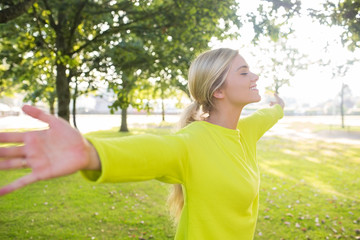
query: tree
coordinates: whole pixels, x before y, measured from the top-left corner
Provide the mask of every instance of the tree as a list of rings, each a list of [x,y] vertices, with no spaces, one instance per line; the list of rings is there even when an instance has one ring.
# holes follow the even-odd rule
[[[290,1],[292,0],[264,0],[260,2],[257,12],[253,13],[248,13],[247,16],[248,17],[247,21],[252,23],[254,29],[255,35],[253,39],[253,43],[256,44],[259,42],[261,36],[265,36],[269,37],[272,41],[276,42],[281,38],[285,38],[294,31],[288,21],[294,16],[300,14],[301,4],[301,0]]]
[[[238,6],[235,0],[220,1],[216,0],[207,0],[199,1],[195,0],[171,1],[154,0],[140,1],[123,1],[67,0],[62,1],[58,0],[51,1],[41,0],[36,3],[29,9],[29,13],[17,18],[5,25],[18,26],[19,37],[17,39],[17,45],[26,45],[20,55],[15,52],[12,56],[18,56],[19,66],[28,59],[24,56],[36,50],[48,51],[55,56],[56,76],[55,81],[58,104],[58,115],[69,121],[69,107],[71,82],[76,81],[73,69],[80,75],[87,53],[95,53],[94,65],[102,62],[103,52],[107,45],[114,47],[129,40],[126,36],[130,35],[134,38],[143,40],[142,44],[147,56],[152,56],[154,61],[148,63],[148,69],[154,63],[160,66],[173,65],[168,67],[176,80],[173,84],[185,91],[185,77],[190,60],[200,52],[208,48],[208,44],[212,37],[220,39],[239,36],[236,31],[230,32],[233,27],[237,28],[241,26],[240,20],[236,14]],[[275,13],[277,8],[285,8],[288,14],[296,11],[296,4],[283,4],[279,1],[271,1]],[[269,34],[272,24],[278,24],[267,17],[263,28],[253,25],[262,33]],[[125,74],[131,76],[127,69],[116,70],[120,75]],[[21,78],[22,71],[12,71],[16,79]],[[172,49],[169,55],[161,54],[165,49]],[[126,63],[118,66],[130,66]],[[3,30],[0,34],[3,38]],[[158,71],[164,70],[159,68]]]
[[[187,87],[186,76],[187,70],[189,67],[190,60],[193,56],[193,51],[183,51],[177,48],[180,45],[170,46],[171,42],[166,43],[167,39],[166,38],[165,42],[157,41],[153,41],[157,43],[154,47],[153,54],[154,52],[156,58],[154,62],[150,67],[150,77],[154,80],[153,85],[153,98],[159,98],[159,96],[161,100],[162,112],[162,121],[165,121],[165,107],[164,100],[169,97],[175,95],[176,89],[184,92],[190,97]]]
[[[34,103],[41,101],[48,103],[51,114],[54,114],[55,109],[54,105],[56,100],[55,79],[56,74],[55,63],[55,55],[50,50],[41,48],[41,43],[34,38],[31,31],[30,25],[27,23],[30,19],[29,17],[24,15],[13,24],[4,24],[0,25],[1,33],[1,51],[0,55],[8,67],[6,71],[2,72],[0,71],[1,78],[6,79],[7,85],[0,81],[0,87],[5,85],[9,86],[8,90],[13,92],[18,91],[25,92],[25,96],[24,100]]]
[[[345,98],[350,95],[351,95],[351,91],[348,85],[346,85],[344,81],[344,76],[345,78],[347,71],[348,73],[349,67],[357,60],[348,60],[346,64],[336,66],[333,70],[332,77],[335,78],[340,78],[342,79],[341,88],[339,95],[340,99],[340,105],[339,105],[341,117],[341,127],[344,128],[345,128],[345,108],[344,104],[345,102]]]
[[[174,84],[172,84],[172,80],[171,75],[166,71],[170,71],[166,67],[164,70],[159,73],[159,77],[153,79],[156,81],[154,81],[153,90],[154,88],[153,94],[153,98],[160,98],[161,100],[161,108],[162,120],[164,123],[165,119],[165,100],[175,94],[175,89],[176,89]]]
[[[189,63],[196,53],[208,48],[208,43],[213,36],[217,36],[220,38],[234,34],[224,34],[230,27],[229,22],[234,22],[238,25],[240,24],[235,13],[235,8],[232,8],[233,1],[222,1],[220,2],[207,0],[200,3],[197,1],[169,2],[154,2],[150,6],[146,1],[139,2],[139,6],[144,10],[144,14],[149,14],[160,8],[164,10],[161,14],[153,15],[152,13],[153,18],[144,20],[141,26],[151,26],[149,30],[140,28],[128,31],[126,35],[119,38],[113,37],[110,41],[109,48],[111,53],[115,53],[110,58],[113,63],[114,72],[116,72],[119,79],[118,84],[114,84],[114,80],[110,85],[115,86],[114,90],[117,94],[118,98],[112,106],[112,108],[116,107],[121,108],[123,117],[122,124],[125,123],[125,110],[129,105],[138,106],[135,101],[139,99],[131,95],[142,85],[138,83],[149,77],[157,78],[159,73],[165,69],[172,72],[172,84],[176,85],[185,90],[184,81],[180,82],[178,76],[186,74]],[[131,57],[132,53],[128,52],[126,57],[116,49],[120,49],[123,53],[129,51],[134,50],[137,54],[135,58]],[[218,25],[220,18],[224,18],[226,26],[220,27]],[[212,3],[217,2],[216,7]],[[141,76],[137,73],[141,71]],[[123,130],[128,128],[121,127]],[[163,83],[163,90],[165,86]]]
[[[266,88],[278,94],[280,89],[280,88],[286,85],[289,85],[292,77],[294,77],[297,71],[305,69],[308,65],[306,62],[306,56],[300,53],[297,49],[292,47],[288,44],[286,39],[280,39],[276,42],[267,42],[271,46],[266,46],[266,48],[261,48],[262,55],[269,56],[269,57],[262,58],[259,64],[261,69],[261,75],[268,79],[272,79],[272,84]]]
[[[19,77],[16,73],[20,72],[23,73],[23,68],[19,67],[22,63],[22,51],[25,46],[24,42],[19,41],[19,35],[25,36],[21,33],[20,28],[18,24],[0,24],[0,59],[2,59],[2,62],[0,70],[0,95],[7,95],[11,94],[16,91],[17,86],[21,79]],[[26,25],[26,22],[22,21],[17,22],[22,25]]]
[[[360,12],[360,0],[341,0],[336,2],[328,0],[327,2],[323,4],[323,10],[310,9],[309,14],[313,17],[319,20],[321,23],[329,26],[336,25],[344,27],[344,30],[341,36],[342,43],[347,46],[349,50],[354,51],[355,49],[360,47],[360,20],[359,16]]]
[[[141,87],[145,80],[141,75],[143,70],[149,65],[151,57],[144,50],[141,39],[137,39],[135,35],[127,35],[128,41],[123,41],[115,46],[108,46],[105,53],[107,57],[105,59],[111,60],[106,62],[107,78],[109,88],[113,90],[117,97],[113,104],[110,107],[112,114],[116,110],[121,109],[121,126],[119,131],[125,132],[129,131],[127,124],[127,108],[131,105],[137,108],[140,106],[136,103],[134,94],[135,90]]]
[[[140,1],[89,1],[85,0],[69,1],[51,1],[43,0],[34,4],[29,13],[32,20],[28,22],[24,31],[30,34],[32,38],[26,41],[39,42],[44,49],[48,49],[55,54],[56,58],[55,64],[56,68],[56,89],[58,101],[58,115],[69,121],[70,86],[69,75],[72,60],[85,52],[98,48],[104,42],[111,43],[107,40],[118,33],[120,39],[127,34],[132,33],[145,40],[150,36],[163,34],[169,31],[173,31],[179,27],[196,29],[200,33],[209,33],[208,30],[216,30],[215,34],[220,34],[221,30],[229,30],[229,24],[221,29],[217,29],[217,22],[222,17],[225,23],[236,21],[236,4],[234,0],[222,1],[209,1],[204,2],[192,1]],[[212,23],[212,28],[199,29],[204,25],[203,22]],[[182,20],[190,19],[188,27]],[[211,10],[206,6],[212,6]],[[214,5],[219,6],[218,10]]]
[[[25,93],[24,101],[29,101],[34,104],[37,102],[41,101],[48,104],[49,108],[49,112],[54,115],[55,113],[55,105],[57,98],[56,94],[55,81],[56,71],[54,66],[55,60],[55,56],[51,52],[39,51],[34,51],[27,59],[22,61],[21,67],[24,68],[20,71],[23,71],[22,76],[17,83],[19,90]]]

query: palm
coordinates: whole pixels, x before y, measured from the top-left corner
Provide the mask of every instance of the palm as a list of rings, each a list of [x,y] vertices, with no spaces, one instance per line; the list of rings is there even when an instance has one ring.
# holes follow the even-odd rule
[[[29,133],[29,136],[25,140],[25,147],[27,144],[26,152],[26,156],[29,160],[28,163],[33,170],[33,173],[41,179],[46,179],[72,173],[77,170],[83,164],[84,152],[82,148],[83,140],[80,134],[75,129],[67,128],[66,123],[59,119],[55,119],[52,126],[50,122],[50,129],[39,132]]]
[[[23,164],[26,160],[26,165],[32,169],[31,173],[0,189],[0,195],[8,193],[26,185],[34,182],[70,174],[84,168],[88,164],[89,158],[88,144],[78,131],[74,129],[64,120],[48,115],[33,107],[28,106],[23,109],[29,115],[45,122],[49,124],[49,129],[40,131],[20,133],[0,133],[0,142],[12,142],[23,143],[23,146],[6,148],[0,148],[0,156],[6,160],[0,161],[0,169],[6,169],[19,168],[23,167]]]

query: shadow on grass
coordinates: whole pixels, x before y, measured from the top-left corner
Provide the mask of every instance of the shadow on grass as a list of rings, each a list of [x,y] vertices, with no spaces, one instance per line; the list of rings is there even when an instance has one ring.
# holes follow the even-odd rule
[[[352,145],[332,144],[316,140],[296,141],[280,138],[265,138],[258,143],[257,156],[261,170],[260,207],[255,239],[354,239],[360,226],[359,190],[360,180],[359,174],[360,149]],[[169,186],[156,181],[122,184],[106,184],[98,185],[84,181],[79,174],[44,182],[39,182],[0,199],[0,239],[27,239],[31,238],[54,239],[173,239],[174,229],[168,217],[165,204]],[[110,138],[136,134],[167,134],[171,132],[170,128],[134,129],[129,133],[119,133],[115,127],[112,131],[100,131],[86,134],[90,136]],[[0,172],[0,186],[28,173],[30,170],[16,170],[18,171]]]
[[[351,238],[356,235],[360,220],[360,209],[359,205],[360,197],[359,188],[360,184],[359,167],[360,149],[354,146],[339,144],[330,144],[325,142],[312,140],[302,141],[295,141],[278,138],[269,138],[258,143],[258,158],[262,177],[260,195],[261,202],[257,228],[256,239],[326,239]]]

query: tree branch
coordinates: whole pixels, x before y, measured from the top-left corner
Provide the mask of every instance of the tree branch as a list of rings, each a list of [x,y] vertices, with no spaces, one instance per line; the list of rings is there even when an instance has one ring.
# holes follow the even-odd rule
[[[70,55],[72,55],[79,52],[91,44],[99,40],[103,37],[108,35],[112,33],[118,32],[119,30],[123,30],[128,29],[128,25],[130,25],[130,23],[118,27],[114,27],[110,28],[102,33],[101,33],[97,35],[91,40],[89,40],[81,46],[76,50],[71,52]]]
[[[24,1],[12,6],[11,7],[0,10],[0,23],[5,23],[18,17],[26,12],[29,8],[29,7],[33,5],[36,0],[26,0],[28,1]]]
[[[73,38],[76,28],[78,27],[81,22],[82,16],[81,18],[81,13],[88,2],[88,0],[85,0],[79,4],[77,8],[78,10],[75,15],[75,19],[72,28],[71,26],[70,35],[68,41],[68,46],[71,46],[71,42]]]
[[[39,22],[42,22],[44,25],[47,24],[46,21],[41,18],[36,14],[36,10],[37,9],[33,8],[33,15],[35,19],[36,17],[36,25],[38,29],[40,38],[40,40],[45,46],[45,47],[54,52],[55,52],[55,49],[51,48],[47,42],[45,40],[42,34],[42,32],[41,27]]]
[[[71,52],[70,55],[74,54],[79,52],[91,44],[99,40],[103,37],[109,35],[109,34],[118,32],[120,30],[137,30],[142,31],[141,27],[135,25],[137,22],[142,21],[148,18],[149,19],[153,19],[156,12],[147,11],[145,15],[143,12],[132,12],[133,14],[138,13],[141,17],[136,18],[132,21],[126,24],[124,24],[118,27],[112,27],[100,34],[96,36],[91,40],[89,40],[81,46],[76,50]],[[162,12],[165,11],[165,12],[171,8],[171,4],[167,6],[163,7]],[[161,26],[160,24],[157,28],[169,27],[168,26],[168,24]],[[126,12],[129,13],[129,11]]]
[[[49,14],[49,19],[50,25],[56,32],[58,29],[58,27],[52,15],[53,14]],[[43,2],[46,8],[46,10],[50,11],[50,13],[52,13],[51,9],[47,1],[48,0],[43,0]]]

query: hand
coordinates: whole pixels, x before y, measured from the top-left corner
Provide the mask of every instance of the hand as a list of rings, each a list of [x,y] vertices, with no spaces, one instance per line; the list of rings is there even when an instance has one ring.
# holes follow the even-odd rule
[[[279,104],[282,108],[283,110],[285,106],[284,100],[283,102],[283,99],[280,98],[277,93],[274,93],[275,101],[271,101],[270,104],[270,106],[272,106],[276,104]]]
[[[45,130],[28,132],[6,132],[0,133],[0,143],[19,143],[24,145],[13,147],[0,147],[0,170],[21,168],[26,167],[33,169],[31,173],[23,177],[18,179],[6,186],[0,189],[0,196],[11,192],[32,183],[39,181],[67,175],[74,173],[82,169],[100,169],[100,162],[95,149],[78,131],[70,126],[65,120],[49,115],[34,107],[25,105],[22,110],[32,117],[48,123],[49,128]]]

